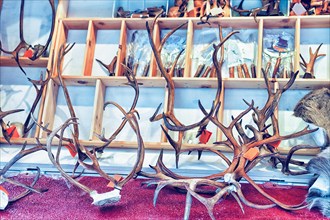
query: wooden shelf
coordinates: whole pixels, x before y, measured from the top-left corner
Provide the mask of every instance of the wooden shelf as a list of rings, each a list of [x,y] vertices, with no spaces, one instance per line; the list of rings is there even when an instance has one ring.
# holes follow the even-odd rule
[[[117,77],[111,76],[62,76],[68,86],[95,86],[97,81],[97,80],[101,80],[104,85],[108,87],[121,86],[127,86],[127,81],[126,77],[122,76]],[[225,89],[266,89],[264,79],[260,78],[224,78],[223,80]],[[217,88],[217,78],[189,78],[173,77],[174,82],[176,88]],[[297,79],[291,88],[292,89],[316,89],[324,87],[329,87],[330,81],[326,79]],[[136,77],[140,87],[157,87],[164,88],[166,85],[164,78],[160,77]],[[270,83],[278,82],[281,89],[290,79],[276,79],[276,81],[269,79]],[[57,78],[53,79],[58,82]]]
[[[48,58],[46,57],[41,57],[38,59],[34,61],[33,61],[26,57],[21,57],[20,59],[20,63],[22,67],[47,67],[48,62]],[[13,67],[17,67],[17,64],[15,60],[12,56],[1,56],[0,59],[0,66],[6,66]]]
[[[234,29],[239,28],[251,29],[258,28],[258,23],[262,20],[266,28],[294,28],[296,20],[300,20],[302,28],[329,28],[329,19],[330,19],[328,15],[321,15],[319,16],[294,16],[260,17],[256,17],[256,21],[253,17],[221,17],[223,18],[212,17],[208,20],[209,24],[200,24],[200,19],[192,17],[168,18],[159,18],[158,22],[162,28],[167,29],[172,28],[186,21],[190,20],[194,23],[194,28],[201,28],[205,27],[216,28],[219,24],[225,28],[229,27]],[[114,28],[112,24],[117,24],[118,29],[120,22],[125,21],[129,29],[145,29],[145,22],[147,21],[151,24],[154,18],[63,18],[59,20],[61,20],[65,25],[68,29],[88,29],[88,21],[92,21],[98,28],[103,29]]]
[[[202,149],[211,148],[216,150],[220,150],[222,152],[232,152],[232,150],[226,146],[222,145],[206,144],[182,144],[181,150],[188,150],[192,148],[198,148]],[[169,143],[155,142],[145,142],[145,149],[156,150],[164,149],[165,150],[173,150],[173,147]],[[137,148],[137,142],[119,141],[113,141],[108,148],[132,149]],[[10,142],[14,145],[23,145],[26,141],[27,145],[35,145],[36,143],[35,138],[13,138]],[[104,142],[97,140],[80,140],[80,144],[89,147],[99,147],[104,145]],[[309,156],[318,154],[321,151],[317,148],[312,150],[308,149],[308,150],[304,149],[299,151],[300,152],[296,154]],[[279,149],[279,154],[287,154],[289,151],[289,149]],[[43,138],[39,140],[41,144],[47,144],[47,139]],[[53,146],[57,146],[59,140],[55,139],[52,143]],[[0,144],[6,144],[5,138],[0,138]]]
[[[87,30],[86,40],[82,40],[81,45],[86,45],[82,67],[82,71],[80,76],[62,75],[67,86],[86,86],[95,87],[94,113],[90,133],[102,131],[102,122],[105,87],[127,87],[127,79],[123,75],[121,63],[126,58],[129,30],[146,30],[146,20],[151,25],[153,18],[142,19],[136,18],[66,18],[68,9],[68,1],[60,1],[59,13],[54,37],[50,51],[57,57],[60,46],[68,42],[68,30]],[[173,77],[175,88],[208,88],[217,89],[217,78],[195,78],[191,77],[192,52],[194,31],[204,28],[212,28],[217,29],[219,24],[224,28],[236,30],[253,29],[258,32],[258,48],[255,63],[258,78],[223,78],[223,89],[265,89],[264,80],[261,76],[262,60],[263,33],[264,29],[295,29],[294,69],[299,69],[300,37],[299,30],[303,28],[330,28],[330,16],[280,16],[276,17],[232,17],[212,18],[208,19],[209,24],[200,24],[200,19],[187,17],[179,18],[159,18],[154,29],[153,37],[156,44],[160,43],[161,31],[171,29],[183,23],[188,22],[182,29],[187,32],[185,66],[184,77]],[[93,63],[95,59],[95,49],[97,42],[98,30],[115,30],[120,32],[117,54],[118,59],[115,76],[93,76]],[[45,123],[49,122],[51,130],[54,123],[56,111],[59,81],[56,76],[57,71],[54,67],[53,78],[50,82],[44,95],[44,107],[40,112],[39,119]],[[163,88],[165,96],[163,107],[167,105],[166,97],[168,94],[165,79],[159,76],[154,56],[151,60],[149,77],[136,77],[140,87],[148,87]],[[310,90],[329,86],[329,79],[297,79],[291,89],[298,90]],[[47,67],[49,58],[41,58],[33,62],[27,58],[20,58],[20,64],[25,67]],[[145,142],[146,149],[173,149],[163,136],[158,139],[162,142]],[[211,147],[226,152],[232,151],[224,146],[209,144],[192,145],[183,143],[182,149],[188,149],[192,147],[207,148]],[[114,141],[109,147],[122,148],[136,148],[138,143],[129,141]],[[88,146],[102,146],[103,142],[96,139],[91,134],[91,140],[81,140],[81,144]],[[0,57],[0,66],[17,66],[15,60],[11,57]],[[287,83],[288,79],[269,79],[273,88],[282,88]],[[11,140],[13,144],[22,144],[26,141],[32,145],[36,144],[34,138],[19,138]],[[303,151],[298,153],[305,155],[314,155],[319,151]],[[223,121],[223,108],[219,112],[219,120]],[[221,140],[221,133],[217,132],[217,140]],[[45,135],[37,132],[35,136],[45,137]],[[41,138],[41,143],[46,144],[46,138]],[[289,153],[284,149],[280,149],[280,153]],[[0,137],[0,143],[6,143],[4,139]],[[56,59],[53,67],[57,66]],[[220,101],[224,102],[223,96]],[[53,144],[57,143],[55,139]]]

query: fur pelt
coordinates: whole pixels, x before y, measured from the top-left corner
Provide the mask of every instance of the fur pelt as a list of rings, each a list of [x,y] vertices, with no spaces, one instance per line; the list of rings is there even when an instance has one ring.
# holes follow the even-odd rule
[[[330,109],[330,90],[327,88],[321,88],[323,89],[318,89],[311,92],[304,96],[297,104],[294,109],[294,116],[302,118],[305,122],[311,123],[326,130],[328,137],[330,137],[330,113],[329,115]]]
[[[323,215],[330,218],[330,149],[329,147],[323,151],[316,157],[310,160],[307,166],[307,170],[311,173],[316,174],[316,178],[311,180],[311,185],[309,189],[306,201],[309,205],[309,209],[316,208],[320,209]]]
[[[307,166],[307,169],[310,173],[315,174],[315,178],[311,179],[310,186],[306,200],[309,205],[310,209],[314,208],[318,208],[326,217],[330,218],[330,148],[327,144],[325,148],[317,157],[310,160]],[[327,88],[322,88],[311,92],[304,96],[297,104],[294,109],[294,115],[301,118],[305,121],[313,124],[319,127],[324,128],[327,134],[329,145],[330,130],[330,90]]]

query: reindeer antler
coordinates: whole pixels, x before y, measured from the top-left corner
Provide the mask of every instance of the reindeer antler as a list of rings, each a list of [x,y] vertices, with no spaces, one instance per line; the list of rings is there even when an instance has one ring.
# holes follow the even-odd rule
[[[319,50],[321,47],[323,43],[321,43],[313,54],[312,49],[310,46],[309,51],[310,58],[308,64],[305,60],[301,54],[300,55],[302,62],[300,62],[300,64],[304,70],[305,72],[303,78],[315,78],[314,71],[314,66],[317,58],[322,56],[326,56],[326,54],[318,54]]]

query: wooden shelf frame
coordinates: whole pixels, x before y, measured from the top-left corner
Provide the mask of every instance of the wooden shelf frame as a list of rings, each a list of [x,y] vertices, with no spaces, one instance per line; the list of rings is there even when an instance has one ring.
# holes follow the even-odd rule
[[[153,19],[133,19],[111,18],[67,18],[68,8],[68,1],[59,1],[57,12],[57,17],[53,39],[50,51],[50,59],[46,58],[41,58],[35,62],[31,62],[27,59],[22,59],[22,66],[29,66],[46,67],[53,70],[53,78],[49,83],[43,97],[40,114],[38,120],[44,124],[49,123],[49,128],[53,128],[56,105],[56,100],[58,95],[59,85],[57,77],[56,60],[60,46],[66,43],[69,30],[87,30],[85,56],[84,54],[83,71],[80,76],[66,75],[63,78],[68,86],[91,86],[95,87],[94,107],[91,125],[90,134],[88,140],[82,140],[82,143],[88,146],[99,146],[103,144],[96,138],[95,133],[101,133],[102,128],[103,108],[105,92],[106,87],[126,86],[126,79],[123,75],[123,68],[121,64],[125,59],[127,51],[127,31],[130,29],[141,29],[145,30],[145,21],[152,23]],[[213,18],[209,20],[210,25],[199,26],[200,18],[160,18],[154,28],[153,38],[158,46],[160,42],[160,33],[162,29],[172,28],[187,21],[189,23],[184,27],[187,31],[186,44],[186,52],[184,77],[173,77],[176,88],[216,88],[218,81],[214,78],[193,78],[191,72],[191,52],[193,45],[193,31],[203,27],[216,28],[220,25],[224,28],[243,29],[258,29],[258,49],[256,63],[257,79],[233,78],[223,78],[223,90],[221,100],[224,104],[224,95],[225,89],[231,88],[264,89],[265,87],[261,72],[262,66],[262,50],[264,30],[274,28],[291,28],[295,29],[294,44],[294,70],[299,70],[300,38],[300,28],[330,28],[329,20],[329,16],[311,16],[305,17],[293,16],[291,17],[257,17],[256,21],[251,17],[235,17]],[[113,30],[111,29],[120,30],[120,40],[118,46],[118,61],[116,67],[116,72],[114,77],[104,76],[93,76],[92,71],[92,65],[94,61],[96,40],[98,30]],[[137,77],[138,82],[141,83],[141,87],[150,87],[163,88],[165,92],[164,110],[167,106],[167,96],[165,80],[161,77],[157,76],[157,65],[152,54],[151,56],[151,74],[146,77]],[[297,79],[292,89],[313,89],[325,87],[329,87],[329,79]],[[160,138],[160,142],[145,143],[147,148],[152,149],[171,149],[163,133]],[[135,142],[115,141],[110,147],[131,148],[137,147]],[[282,88],[289,79],[276,79],[276,82],[271,79],[273,89]],[[15,66],[12,58],[0,56],[1,66]],[[25,140],[32,144],[36,140],[27,138],[13,140],[13,143],[23,144]],[[37,131],[34,136],[43,138],[40,141],[45,142],[46,133]],[[224,105],[219,112],[219,120],[223,121]],[[197,146],[213,147],[225,150],[223,146],[215,146],[211,144]],[[220,131],[217,131],[216,140],[222,140],[222,135]],[[183,149],[193,145],[183,144]],[[5,143],[3,139],[0,139],[0,143]],[[301,153],[307,155],[311,152],[306,152]],[[280,152],[287,152],[285,149]]]

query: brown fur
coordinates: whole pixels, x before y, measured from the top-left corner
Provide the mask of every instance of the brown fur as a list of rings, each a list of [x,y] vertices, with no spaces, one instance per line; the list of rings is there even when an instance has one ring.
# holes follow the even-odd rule
[[[311,185],[307,196],[306,201],[309,205],[310,209],[314,208],[318,208],[322,213],[326,217],[330,218],[330,186],[325,184],[323,184],[321,188],[315,187],[315,182],[321,179],[330,180],[330,149],[328,144],[325,149],[316,157],[310,160],[306,169],[311,173],[315,174],[315,178],[311,181]],[[315,90],[309,93],[300,100],[295,107],[294,111],[294,115],[301,118],[305,121],[313,124],[326,130],[328,138],[328,142],[329,144],[330,130],[330,90],[327,88],[323,88],[321,89]]]
[[[330,137],[330,113],[329,115],[330,109],[330,90],[327,88],[321,88],[323,89],[318,89],[311,92],[304,96],[297,104],[294,109],[294,116],[302,118],[305,122],[311,123],[326,130],[328,137]]]

